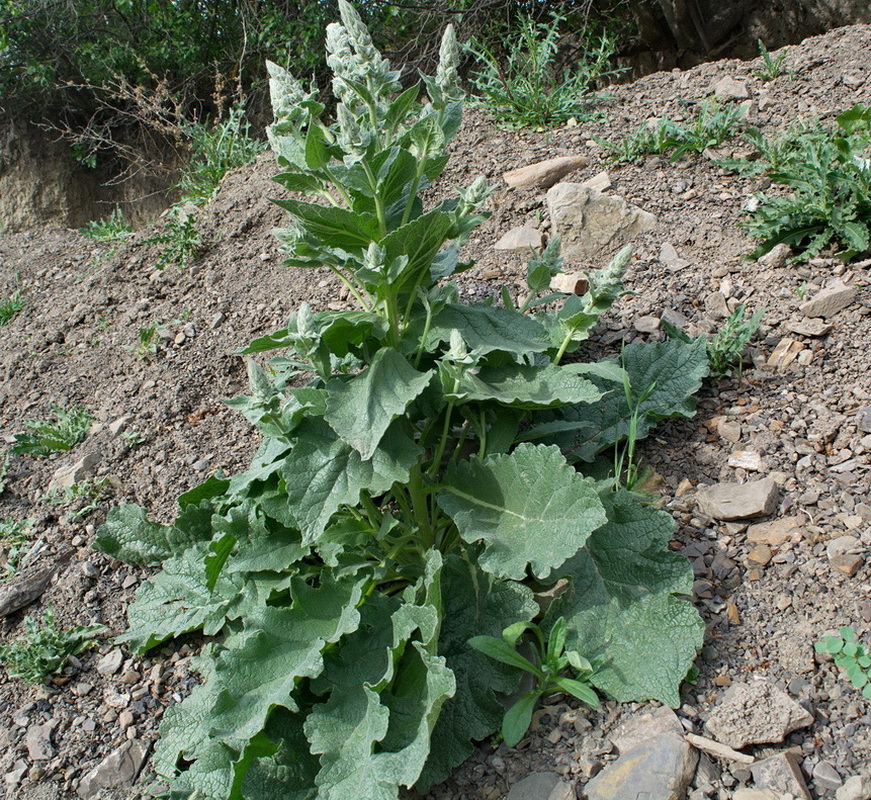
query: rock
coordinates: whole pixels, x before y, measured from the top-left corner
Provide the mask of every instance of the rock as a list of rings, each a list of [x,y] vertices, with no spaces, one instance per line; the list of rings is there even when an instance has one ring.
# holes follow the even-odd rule
[[[756,789],[743,787],[736,789],[732,796],[732,800],[781,800],[781,794],[770,790]]]
[[[826,554],[831,566],[852,578],[863,564],[865,559],[863,555],[855,551],[861,547],[861,541],[853,536],[841,536],[829,541],[826,547]]]
[[[791,732],[814,723],[813,715],[774,685],[766,681],[756,681],[752,683],[735,683],[724,693],[722,702],[711,711],[706,727],[707,732],[715,739],[733,748],[740,749],[750,744],[767,743],[779,743]]]
[[[673,710],[665,706],[639,716],[634,716],[622,723],[611,739],[620,754],[625,753],[656,735],[670,733],[677,735],[683,735],[684,731],[679,719]]]
[[[763,470],[763,462],[759,453],[752,451],[739,450],[732,453],[728,458],[727,463],[729,467],[743,469],[747,471],[752,471],[759,472]]]
[[[533,228],[525,226],[520,226],[510,230],[500,238],[498,242],[494,245],[494,249],[504,251],[518,251],[526,253],[530,250],[540,250],[542,247],[542,236],[540,232]]]
[[[696,500],[699,511],[710,518],[723,521],[745,519],[768,515],[776,510],[779,498],[779,490],[772,477],[761,480],[742,484],[732,483],[720,483],[704,487],[697,492]]]
[[[802,774],[798,759],[795,754],[790,751],[786,751],[758,762],[750,767],[754,782],[761,789],[769,789],[779,794],[788,793],[803,800],[812,800]]]
[[[661,320],[657,317],[648,315],[636,318],[633,323],[633,327],[637,332],[651,334],[657,332],[661,326]]]
[[[19,759],[13,765],[12,769],[4,775],[4,780],[7,786],[10,790],[14,789],[24,778],[28,771],[28,767],[27,763]],[[11,793],[8,797],[12,797]]]
[[[550,772],[542,772],[532,774],[514,784],[509,791],[506,800],[573,800],[575,793],[573,788],[570,784],[562,782],[557,774]]]
[[[770,269],[780,269],[784,267],[792,254],[792,249],[787,245],[782,243],[777,245],[757,260],[759,264]]]
[[[704,300],[704,307],[707,315],[713,319],[726,319],[731,313],[727,303],[727,298],[722,292],[718,291],[707,295]]]
[[[589,179],[583,181],[581,185],[595,190],[600,192],[604,192],[611,188],[612,184],[609,176],[607,172],[603,171]]]
[[[53,721],[42,725],[30,725],[27,729],[25,736],[25,742],[27,749],[29,758],[33,761],[42,761],[51,759],[55,754],[55,749],[52,744],[51,739],[54,726]]]
[[[746,81],[738,80],[729,76],[724,76],[713,86],[713,91],[716,98],[724,100],[741,100],[748,99],[750,96]]]
[[[73,464],[63,466],[56,470],[49,482],[48,487],[49,492],[56,492],[65,490],[82,483],[93,477],[101,459],[100,453],[93,452],[88,454]]]
[[[685,259],[681,258],[674,247],[671,243],[666,242],[661,245],[658,260],[666,266],[672,271],[676,272],[690,265],[690,262]]]
[[[805,346],[800,342],[785,336],[776,346],[772,352],[767,362],[768,366],[783,373],[793,362]]]
[[[563,183],[555,186],[547,192],[547,201],[554,233],[562,237],[562,255],[566,260],[582,261],[601,260],[640,233],[652,229],[656,224],[656,216],[628,204],[623,198],[603,194],[580,184]]]
[[[0,584],[0,618],[7,616],[25,607],[40,597],[48,588],[55,573],[55,567],[47,566],[26,574],[22,574],[8,583]]]
[[[584,273],[559,273],[552,278],[550,285],[551,290],[568,294],[585,295],[589,288],[589,283],[587,277]]]
[[[123,432],[132,420],[134,418],[129,415],[123,415],[108,425],[108,429],[112,436],[117,437]]]
[[[785,327],[791,332],[806,337],[820,337],[825,335],[831,331],[833,327],[833,323],[828,323],[820,318],[808,318],[803,320],[790,320],[785,323]]]
[[[871,800],[871,786],[860,775],[855,775],[848,778],[839,789],[837,789],[835,794],[836,800]]]
[[[746,538],[748,542],[764,544],[774,547],[779,547],[789,541],[796,542],[800,541],[802,537],[801,527],[803,521],[801,517],[792,516],[771,522],[753,524],[748,528]]]
[[[553,186],[565,176],[589,163],[586,157],[578,155],[549,159],[503,173],[503,178],[508,186],[521,188],[534,186],[547,189]]]
[[[857,289],[853,286],[849,286],[838,280],[825,287],[812,298],[801,305],[799,310],[807,317],[814,318],[820,317],[828,318],[850,305],[855,299],[857,295]]]
[[[669,732],[655,735],[622,754],[586,785],[585,789],[588,800],[624,800],[628,798],[647,797],[665,800],[677,800],[684,797],[688,786],[693,777],[699,755],[681,735]]]
[[[859,410],[856,416],[859,429],[864,432],[871,433],[871,406],[867,406]]]
[[[113,675],[119,670],[123,662],[124,656],[123,651],[119,648],[114,648],[99,659],[96,665],[97,672],[102,675]]]
[[[745,764],[751,764],[755,762],[755,758],[753,756],[739,752],[717,741],[696,734],[686,733],[685,738],[691,745],[700,750],[719,759],[727,760]]]
[[[721,418],[717,424],[717,431],[718,435],[727,441],[736,444],[741,440],[742,428],[740,423]]]
[[[100,762],[81,778],[77,791],[78,795],[85,800],[97,799],[101,794],[100,789],[107,789],[128,787],[133,785],[143,766],[147,755],[148,746],[135,738],[124,743]]]
[[[831,791],[837,790],[843,785],[843,781],[834,766],[826,761],[820,761],[814,767],[812,776],[815,786],[818,790]]]
[[[762,544],[757,544],[748,551],[748,560],[763,566],[767,565],[771,560],[773,556],[772,550],[768,545]]]

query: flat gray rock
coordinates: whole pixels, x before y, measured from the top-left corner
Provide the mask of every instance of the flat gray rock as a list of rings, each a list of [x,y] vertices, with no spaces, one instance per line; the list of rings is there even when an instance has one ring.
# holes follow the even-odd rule
[[[562,241],[562,256],[569,261],[601,261],[639,234],[655,227],[657,221],[654,215],[627,203],[623,198],[607,195],[578,183],[560,183],[549,190],[547,194],[548,206],[554,233],[560,236]]]
[[[779,499],[779,490],[772,477],[761,480],[744,483],[720,483],[705,487],[698,491],[696,498],[698,508],[701,513],[715,520],[738,520],[770,515],[776,510]]]
[[[574,800],[575,793],[572,785],[563,782],[556,773],[549,772],[534,773],[519,781],[512,786],[505,800]]]
[[[682,800],[693,777],[698,759],[698,752],[689,745],[681,735],[670,732],[655,735],[622,754],[584,787],[588,800],[623,800],[646,797],[658,800]]]
[[[813,800],[806,784],[797,758],[792,752],[786,751],[758,762],[749,768],[757,787],[779,793],[787,793],[802,800]]]
[[[725,692],[722,702],[711,711],[705,731],[716,740],[733,748],[740,749],[750,744],[781,743],[789,733],[812,724],[814,720],[813,715],[782,691],[766,680],[750,683],[736,683]]]
[[[494,246],[494,249],[504,251],[518,251],[526,253],[531,249],[538,250],[542,248],[542,236],[540,232],[532,227],[522,226],[511,229],[498,240]]]
[[[553,158],[503,173],[503,178],[508,186],[521,188],[532,187],[550,188],[562,178],[574,171],[587,165],[589,161],[585,156],[576,155]]]
[[[615,733],[611,735],[611,739],[618,752],[622,754],[631,750],[654,736],[666,733],[671,733],[679,736],[683,736],[683,727],[674,711],[666,705],[654,711],[631,717],[622,723]]]
[[[148,745],[135,739],[124,743],[101,761],[80,780],[77,793],[84,800],[96,800],[100,795],[102,789],[120,788],[132,786],[144,765],[148,750]]]
[[[841,281],[835,281],[825,287],[812,298],[800,306],[800,310],[806,317],[815,318],[829,318],[848,306],[856,299],[857,289],[853,286],[849,286]]]

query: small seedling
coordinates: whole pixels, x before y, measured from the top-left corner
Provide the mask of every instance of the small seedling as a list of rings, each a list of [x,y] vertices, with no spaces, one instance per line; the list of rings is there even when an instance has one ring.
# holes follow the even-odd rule
[[[95,638],[104,631],[103,626],[79,626],[65,631],[57,628],[53,610],[48,606],[43,613],[41,622],[30,616],[24,618],[25,637],[21,640],[8,645],[0,646],[0,662],[6,669],[10,677],[19,678],[29,683],[37,684],[44,683],[53,675],[62,669],[69,657],[78,655],[95,645]]]
[[[835,664],[843,669],[854,687],[862,690],[863,696],[867,699],[871,699],[871,656],[862,643],[858,641],[858,636],[852,627],[844,626],[839,629],[839,636],[828,636],[815,644],[815,651],[819,653],[827,653],[833,656]]]
[[[79,229],[79,233],[90,240],[104,242],[119,242],[131,236],[133,232],[120,208],[115,208],[108,217],[98,220],[93,220],[83,227]]]
[[[554,624],[547,639],[539,626],[530,622],[519,622],[505,628],[502,639],[489,636],[476,636],[469,639],[468,644],[493,659],[531,674],[536,678],[536,686],[526,693],[506,712],[503,720],[502,735],[507,746],[514,747],[528,730],[536,704],[541,697],[558,692],[569,694],[593,707],[598,707],[599,699],[590,683],[590,679],[600,665],[592,663],[574,650],[565,650],[567,627],[565,619],[560,617]],[[534,653],[535,662],[518,653],[517,644],[528,630],[534,636],[524,638],[522,643],[528,643]],[[571,672],[575,677],[566,677],[566,672]]]
[[[158,351],[159,328],[156,326],[150,326],[138,329],[138,343],[135,345],[124,345],[124,348],[130,351],[139,358],[144,360],[156,355]]]
[[[145,240],[144,244],[160,244],[165,245],[156,263],[157,269],[163,269],[172,263],[183,269],[189,266],[200,256],[204,245],[202,237],[196,226],[195,214],[182,212],[180,208],[174,207],[170,213],[169,220],[163,231]]]
[[[35,520],[30,519],[21,520],[0,520],[0,561],[0,581],[13,577],[17,572],[19,564],[26,554],[28,549],[28,533]]]
[[[9,451],[5,451],[2,463],[0,463],[0,495],[2,495],[6,487],[6,480],[10,459],[10,455]]]
[[[20,291],[16,290],[10,297],[0,302],[0,326],[6,325],[12,318],[24,308],[25,302],[23,297]]]
[[[137,447],[145,443],[147,440],[144,434],[139,431],[131,431],[127,432],[123,432],[121,436],[123,440],[130,449]]]
[[[786,50],[784,50],[776,57],[772,56],[761,39],[757,39],[757,43],[762,64],[759,70],[753,73],[754,75],[764,81],[771,81],[781,76],[784,71],[783,67],[786,56]]]
[[[44,499],[53,505],[70,505],[77,504],[81,506],[68,514],[69,519],[74,520],[82,518],[98,508],[99,502],[109,484],[105,478],[76,484],[46,495]]]
[[[713,373],[723,376],[732,374],[736,369],[740,369],[743,362],[743,354],[746,346],[758,329],[765,310],[759,311],[748,317],[744,305],[739,305],[734,310],[718,333],[708,341],[708,355],[710,368]]]
[[[808,290],[809,286],[808,281],[803,281],[796,289],[796,294],[800,300],[804,300]]]
[[[94,419],[87,410],[75,407],[65,409],[57,405],[52,405],[51,409],[55,417],[56,422],[28,421],[23,424],[30,430],[15,436],[15,443],[11,449],[12,453],[45,456],[54,452],[67,451],[83,440]]]

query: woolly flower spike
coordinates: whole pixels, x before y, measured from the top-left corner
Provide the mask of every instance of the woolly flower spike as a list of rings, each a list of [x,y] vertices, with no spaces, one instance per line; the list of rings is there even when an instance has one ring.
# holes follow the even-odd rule
[[[494,187],[491,187],[484,176],[479,176],[466,188],[459,191],[461,202],[458,212],[462,215],[466,215],[477,209],[491,194]]]
[[[363,62],[373,62],[380,61],[380,54],[374,46],[367,28],[353,6],[346,0],[339,0],[340,15],[354,49]]]
[[[301,83],[289,72],[280,66],[268,60],[266,64],[269,77],[269,86],[271,102],[276,120],[280,120],[294,110],[305,97],[306,93]]]
[[[362,130],[357,120],[357,116],[351,111],[345,103],[341,102],[336,106],[336,115],[339,127],[339,142],[343,149],[349,152],[355,152],[365,150],[366,143],[364,141]]]
[[[436,83],[442,93],[443,100],[447,102],[461,100],[465,94],[460,85],[458,69],[460,60],[459,55],[459,50],[453,25],[449,24],[445,30],[442,39],[439,54],[439,62],[435,77]]]

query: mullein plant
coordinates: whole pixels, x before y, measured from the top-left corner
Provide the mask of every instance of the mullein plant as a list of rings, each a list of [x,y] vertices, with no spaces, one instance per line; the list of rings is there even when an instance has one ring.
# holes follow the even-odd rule
[[[334,121],[326,121],[320,100],[284,69],[268,65],[275,118],[268,135],[282,171],[276,181],[315,200],[281,199],[293,222],[279,232],[290,267],[331,269],[357,302],[356,310],[318,312],[303,303],[282,329],[251,342],[246,352],[283,351],[265,367],[249,363],[251,395],[228,401],[256,426],[264,440],[248,471],[228,478],[217,475],[179,497],[180,515],[170,526],[150,522],[144,509],[128,504],[112,511],[97,537],[97,547],[125,562],[164,567],[138,590],[123,640],[139,654],[183,634],[201,631],[212,638],[194,665],[203,682],[164,715],[153,767],[171,783],[171,798],[330,800],[396,800],[402,786],[425,791],[473,753],[473,743],[500,730],[505,702],[520,686],[520,670],[470,646],[469,639],[514,630],[512,645],[553,636],[541,692],[565,686],[592,702],[597,691],[622,700],[653,697],[673,705],[702,638],[703,624],[686,600],[693,578],[686,560],[667,551],[672,519],[605,480],[586,477],[569,462],[593,461],[626,435],[632,413],[640,437],[662,416],[692,414],[691,397],[705,371],[704,347],[680,342],[626,347],[622,362],[582,363],[569,359],[620,291],[629,251],[589,278],[592,289],[583,299],[547,291],[560,265],[555,243],[530,264],[524,303],[463,303],[449,278],[472,265],[459,259],[460,246],[487,214],[480,210],[490,191],[483,179],[425,210],[420,194],[447,166],[446,146],[460,126],[462,104],[455,33],[446,29],[437,73],[405,91],[350,4],[340,0],[341,23],[329,26],[326,43],[337,103]],[[533,593],[558,583],[566,588],[542,618]],[[634,385],[657,387],[628,408],[621,392],[624,376]],[[511,726],[512,738],[523,735],[525,712]]]

